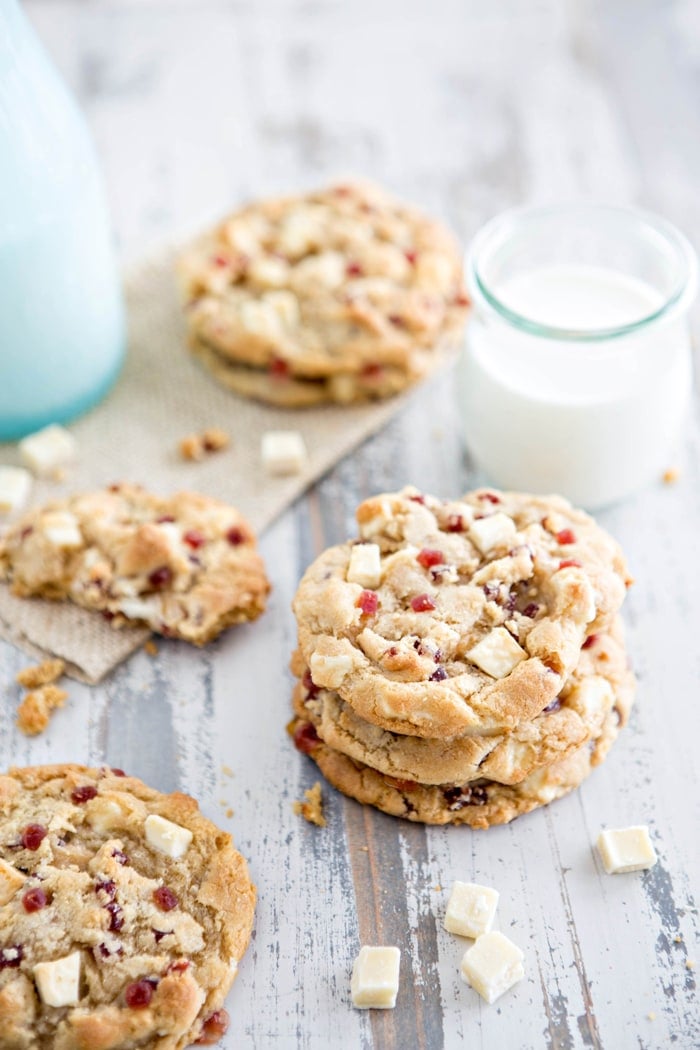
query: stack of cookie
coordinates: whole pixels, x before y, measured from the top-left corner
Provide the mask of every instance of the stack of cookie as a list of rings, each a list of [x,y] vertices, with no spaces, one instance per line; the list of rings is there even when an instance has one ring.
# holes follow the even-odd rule
[[[360,539],[327,549],[307,570],[294,601],[300,643],[291,664],[297,679],[291,728],[296,746],[314,760],[331,783],[347,795],[392,814],[427,823],[465,823],[477,828],[505,822],[572,791],[604,758],[631,708],[635,680],[628,669],[619,611],[630,581],[620,547],[588,516],[561,498],[480,490],[452,502],[408,489],[368,499],[357,510]]]
[[[286,407],[300,407],[325,402],[351,403],[392,396],[417,382],[438,362],[462,331],[467,309],[458,244],[440,224],[396,200],[372,184],[352,182],[307,194],[256,202],[235,213],[185,249],[178,265],[192,352],[220,383],[241,394]]]

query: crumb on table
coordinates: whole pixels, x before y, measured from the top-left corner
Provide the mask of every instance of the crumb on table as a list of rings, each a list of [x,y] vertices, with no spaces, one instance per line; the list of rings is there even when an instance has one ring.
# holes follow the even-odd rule
[[[179,451],[182,458],[191,461],[199,461],[208,453],[217,452],[227,447],[230,443],[230,437],[223,429],[216,427],[210,427],[199,433],[193,433],[186,436],[179,442]]]
[[[155,657],[158,653],[158,648],[156,644],[152,639],[148,639],[144,644],[143,648],[146,653],[150,656]]]
[[[323,802],[321,790],[321,785],[318,780],[312,787],[304,792],[306,802],[296,801],[293,804],[293,810],[296,815],[301,815],[309,822],[321,827],[326,827],[326,821],[323,812]]]
[[[44,731],[48,725],[53,710],[63,706],[68,695],[66,691],[52,684],[47,684],[27,693],[19,705],[17,712],[17,724],[20,730],[27,735],[36,735]]]
[[[34,689],[54,682],[62,676],[65,670],[65,662],[58,658],[50,658],[37,665],[32,665],[19,671],[16,676],[17,683],[28,689]]]
[[[663,483],[672,484],[679,480],[680,474],[679,468],[675,467],[669,467],[662,476]]]

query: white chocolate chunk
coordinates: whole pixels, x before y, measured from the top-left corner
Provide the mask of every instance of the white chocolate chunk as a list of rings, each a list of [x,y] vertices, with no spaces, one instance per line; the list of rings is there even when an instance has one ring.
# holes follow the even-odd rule
[[[492,551],[498,549],[508,549],[514,547],[517,542],[517,531],[512,519],[503,513],[499,512],[492,515],[472,521],[469,527],[469,536],[482,554],[487,555]]]
[[[444,921],[444,926],[447,931],[465,937],[477,938],[491,930],[500,894],[495,889],[475,884],[455,881],[448,903]]]
[[[126,597],[118,603],[118,610],[129,619],[138,620],[142,620],[150,624],[154,624],[159,620],[160,606],[159,599],[142,599],[134,597]]]
[[[5,861],[0,858],[0,906],[3,906],[9,902],[15,894],[24,884],[27,877]]]
[[[80,980],[81,958],[79,950],[66,956],[49,962],[43,962],[36,964],[33,968],[33,972],[39,994],[42,1000],[46,1005],[54,1007],[63,1007],[77,1003],[80,997]]]
[[[32,481],[30,473],[21,467],[0,466],[0,513],[11,513],[22,508],[26,503],[31,489]]]
[[[361,1009],[377,1008],[382,1009],[391,1009],[395,1007],[399,985],[400,949],[392,946],[363,946],[354,962],[351,983],[351,990],[353,1005]]]
[[[193,833],[189,830],[156,814],[150,814],[145,821],[145,828],[146,840],[152,847],[174,859],[178,859],[186,853],[193,839]]]
[[[241,323],[246,332],[271,342],[276,342],[280,335],[281,331],[279,316],[270,305],[260,300],[244,301],[240,309],[240,317]]]
[[[379,546],[373,543],[356,544],[351,549],[350,558],[346,576],[348,582],[358,584],[363,587],[375,588],[379,585],[381,578],[381,554]]]
[[[472,947],[466,951],[461,961],[460,970],[462,978],[476,990],[487,1002],[491,1004],[524,977],[523,952],[499,931],[491,931],[480,936]]]
[[[608,874],[624,873],[651,868],[657,862],[657,856],[650,838],[647,826],[633,826],[622,829],[605,829],[600,832],[596,843],[605,869]]]
[[[77,450],[77,444],[72,434],[63,427],[57,424],[52,424],[35,433],[28,436],[18,443],[19,453],[23,463],[35,474],[39,476],[45,476],[49,475],[58,468],[70,462],[75,458]]]
[[[300,318],[299,303],[297,297],[291,292],[282,290],[266,294],[266,300],[274,310],[282,323],[288,328],[292,328],[299,324]]]
[[[360,522],[360,533],[364,539],[368,539],[384,531],[385,527],[393,520],[393,512],[390,504],[386,499],[379,502],[379,510],[373,517],[366,521]]]
[[[509,674],[522,660],[527,658],[527,654],[504,627],[497,627],[492,631],[466,654],[469,660],[492,677],[498,679],[502,678]]]
[[[268,474],[279,476],[290,475],[301,473],[307,463],[307,454],[305,445],[301,434],[296,431],[268,431],[262,435],[261,454],[263,466]]]
[[[83,539],[77,519],[71,513],[56,511],[44,515],[42,523],[43,532],[47,540],[55,546],[67,549],[75,549],[83,546]]]
[[[108,832],[123,822],[123,813],[121,807],[113,800],[98,796],[94,799],[89,801],[86,807],[86,820],[90,827],[100,833]]]
[[[328,688],[338,688],[342,683],[344,679],[353,669],[354,663],[352,657],[347,654],[329,654],[313,653],[310,658],[309,665],[312,679],[316,684]]]

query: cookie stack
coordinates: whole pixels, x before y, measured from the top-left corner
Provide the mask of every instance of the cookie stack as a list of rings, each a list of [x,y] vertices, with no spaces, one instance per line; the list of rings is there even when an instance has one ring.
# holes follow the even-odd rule
[[[369,183],[352,182],[307,194],[256,202],[235,213],[184,250],[178,266],[192,352],[219,382],[240,394],[289,408],[328,402],[352,403],[391,396],[416,383],[437,363],[462,332],[467,307],[458,244],[441,225]]]
[[[361,802],[414,821],[482,827],[509,821],[572,790],[603,760],[629,713],[635,691],[618,614],[630,581],[621,548],[596,522],[561,498],[478,490],[457,501],[445,501],[411,489],[366,500],[357,510],[360,539],[327,549],[306,571],[294,601],[299,645],[291,663],[295,676],[293,736],[297,748],[310,756],[335,787]]]

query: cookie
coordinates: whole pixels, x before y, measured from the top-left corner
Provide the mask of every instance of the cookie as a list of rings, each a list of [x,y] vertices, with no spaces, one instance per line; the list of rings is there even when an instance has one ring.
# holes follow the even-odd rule
[[[356,511],[361,540],[332,547],[321,554],[305,573],[294,600],[300,651],[315,685],[334,692],[363,719],[397,734],[445,739],[467,733],[480,734],[508,730],[537,716],[557,697],[578,662],[585,638],[611,624],[623,600],[629,579],[621,548],[588,516],[561,498],[478,490],[457,501],[444,501],[411,489],[366,500]]]
[[[100,611],[116,626],[138,623],[166,636],[180,638],[198,645],[205,644],[230,625],[254,619],[264,610],[269,585],[252,530],[236,509],[202,495],[185,492],[166,498],[153,495],[136,485],[124,484],[55,501],[30,511],[10,527],[0,540],[0,577],[11,582],[13,593],[21,597],[38,596],[50,599],[68,599],[81,606]]]
[[[178,266],[192,351],[220,382],[241,394],[288,407],[301,407],[325,401],[346,403],[390,397],[421,379],[439,360],[446,347],[455,344],[463,328],[468,304],[463,285],[460,252],[452,236],[439,224],[369,183],[353,182],[306,194],[254,202],[231,216],[182,251]]]
[[[582,652],[577,667],[558,696],[541,715],[517,726],[511,733],[488,735],[467,735],[445,740],[394,734],[363,720],[334,692],[317,688],[306,671],[295,689],[294,711],[302,723],[302,740],[313,741],[312,729],[327,746],[393,778],[429,784],[462,785],[477,779],[488,779],[504,784],[517,784],[535,770],[560,760],[600,733],[604,723],[614,709],[620,725],[626,724],[634,695],[634,677],[627,664],[620,621],[613,625],[611,633],[591,636],[591,643]]]
[[[225,1030],[228,1018],[223,1003],[250,938],[256,896],[243,858],[234,848],[230,837],[202,816],[195,801],[184,794],[163,795],[117,770],[58,765],[12,770],[0,779],[0,804],[3,832],[0,847],[0,1047],[10,1050],[129,1050],[177,1050],[194,1042],[213,1043]]]
[[[388,776],[331,748],[318,738],[303,738],[304,723],[296,718],[289,726],[296,740],[303,740],[301,749],[311,757],[330,784],[349,797],[392,815],[427,824],[466,824],[476,829],[507,823],[519,816],[551,802],[574,790],[605,757],[618,732],[618,716],[613,711],[604,721],[600,734],[562,759],[534,771],[518,784],[510,785],[483,778],[460,784],[427,785]]]

